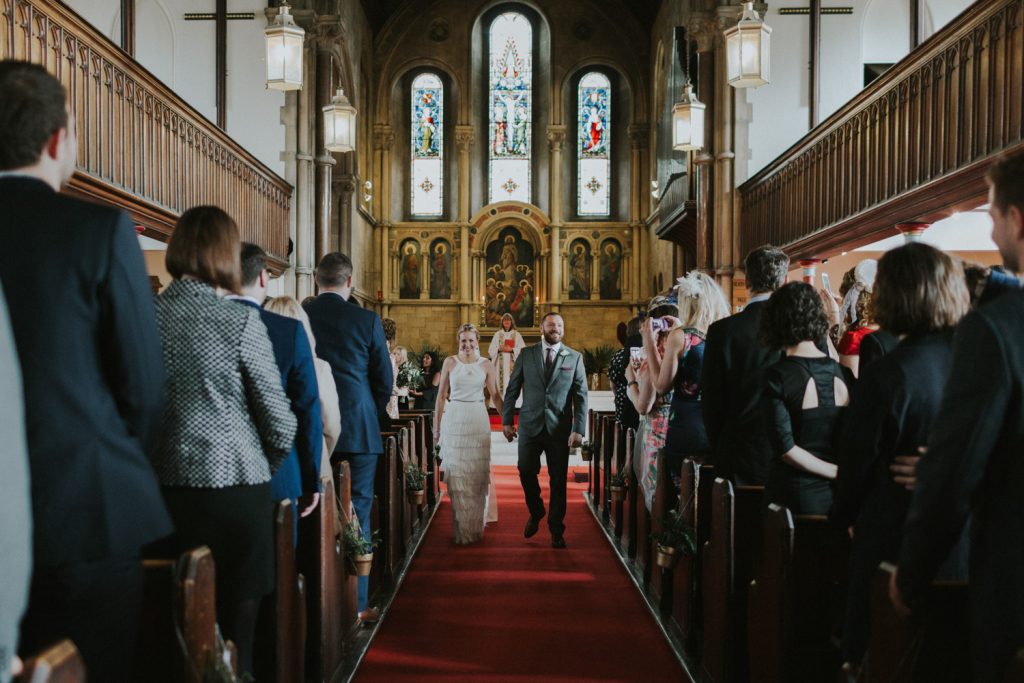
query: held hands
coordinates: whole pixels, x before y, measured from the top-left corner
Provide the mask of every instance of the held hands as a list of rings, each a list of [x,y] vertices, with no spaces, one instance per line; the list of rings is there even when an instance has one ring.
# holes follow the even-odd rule
[[[583,435],[575,432],[574,432],[569,435],[568,444],[569,448],[576,448],[581,446],[583,442]]]
[[[513,425],[503,425],[503,431],[504,435],[508,442],[512,442],[517,435],[517,428]]]

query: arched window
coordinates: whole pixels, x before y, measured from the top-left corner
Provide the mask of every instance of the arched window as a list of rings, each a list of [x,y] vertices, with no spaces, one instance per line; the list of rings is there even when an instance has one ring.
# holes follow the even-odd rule
[[[489,201],[514,200],[530,203],[531,199],[532,105],[532,69],[533,29],[528,19],[523,14],[508,12],[500,15],[492,22],[489,35]]]
[[[578,85],[577,136],[577,213],[581,216],[610,216],[610,211],[611,85],[607,76],[598,72],[589,72],[581,78]]]
[[[411,168],[411,213],[416,216],[442,216],[444,180],[443,173],[444,130],[443,121],[443,85],[439,77],[432,73],[423,73],[414,79],[411,89],[411,134],[410,138]]]

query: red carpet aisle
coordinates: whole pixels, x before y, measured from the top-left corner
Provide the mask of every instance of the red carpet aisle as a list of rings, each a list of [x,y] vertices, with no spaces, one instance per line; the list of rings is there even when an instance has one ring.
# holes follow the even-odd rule
[[[543,521],[539,533],[528,541],[521,536],[527,515],[515,467],[497,467],[500,523],[489,526],[483,541],[475,546],[455,546],[451,539],[451,507],[445,499],[380,630],[355,678],[357,682],[452,681],[680,681],[685,675],[581,498],[587,484],[572,484],[570,475],[566,538],[568,550],[551,550],[550,536]],[[548,498],[545,472],[541,472],[545,502]]]

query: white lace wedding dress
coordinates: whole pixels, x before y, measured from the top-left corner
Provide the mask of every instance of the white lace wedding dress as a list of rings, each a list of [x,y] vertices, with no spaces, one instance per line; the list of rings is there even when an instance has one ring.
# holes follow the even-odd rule
[[[489,416],[484,400],[484,390],[486,375],[482,358],[471,364],[457,361],[449,376],[450,396],[442,417],[440,438],[442,465],[445,471],[445,480],[452,506],[454,541],[459,544],[472,543],[482,538],[487,514],[488,488],[490,481],[490,456],[491,440]]]

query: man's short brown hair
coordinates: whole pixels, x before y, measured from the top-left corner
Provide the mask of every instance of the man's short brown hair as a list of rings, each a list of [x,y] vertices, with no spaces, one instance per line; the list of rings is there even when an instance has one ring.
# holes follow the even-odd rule
[[[39,161],[46,144],[53,134],[69,125],[65,90],[59,81],[39,65],[15,60],[0,61],[0,171],[22,168],[34,164]]]
[[[168,245],[165,261],[168,272],[177,279],[187,275],[195,277],[213,286],[236,292],[240,290],[241,271],[240,264],[240,237],[234,220],[220,208],[212,206],[199,206],[188,210],[179,218]]]
[[[325,255],[321,260],[316,270],[316,281],[322,287],[336,288],[344,286],[353,273],[353,263],[348,256],[340,252],[332,252]]]
[[[993,190],[994,205],[1001,213],[1005,213],[1012,204],[1024,215],[1024,154],[1018,154],[1014,156],[1000,156],[989,168],[985,177]]]
[[[896,335],[926,334],[953,328],[969,308],[969,297],[963,269],[959,261],[932,246],[919,242],[905,245],[888,252],[879,260],[872,301],[873,319],[885,330]]]

